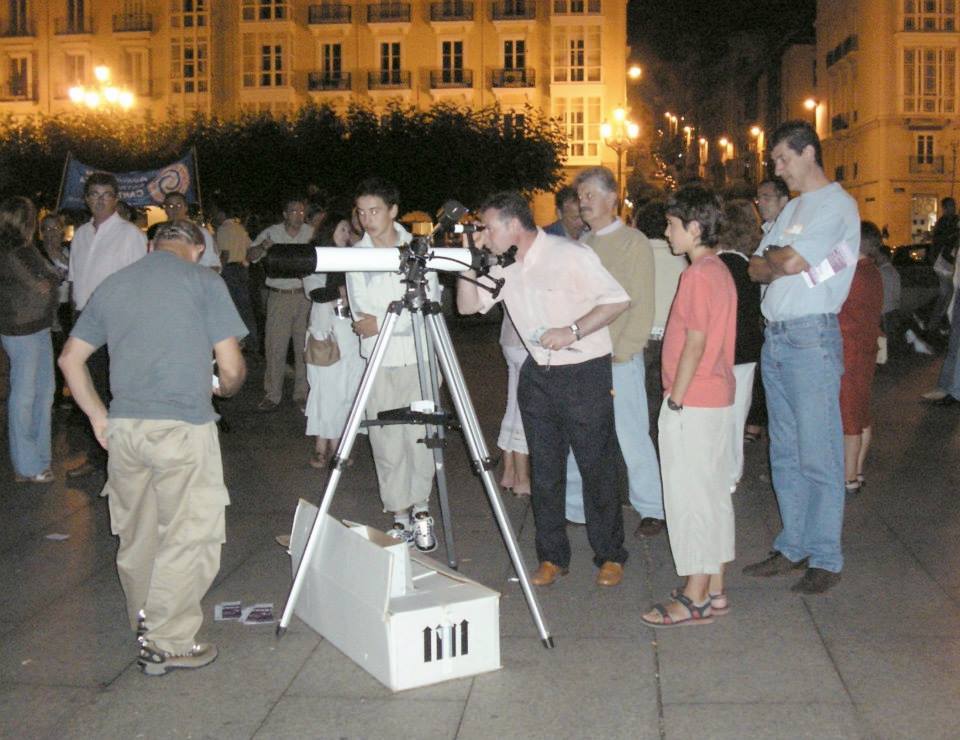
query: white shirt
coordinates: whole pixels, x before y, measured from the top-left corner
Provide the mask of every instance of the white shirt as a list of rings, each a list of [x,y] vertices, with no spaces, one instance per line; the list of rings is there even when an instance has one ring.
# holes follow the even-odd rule
[[[256,246],[268,238],[274,244],[308,244],[313,239],[313,228],[305,224],[301,226],[300,230],[295,236],[291,236],[287,231],[283,223],[278,223],[266,228],[256,237],[251,246]],[[302,280],[298,278],[267,278],[265,282],[267,287],[282,290],[302,289]]]
[[[218,270],[222,267],[219,256],[219,252],[214,238],[210,231],[204,227],[197,225],[203,235],[205,248],[198,263],[202,266],[212,268]]]
[[[147,248],[146,236],[135,226],[115,213],[95,228],[91,219],[76,230],[71,246],[68,278],[72,282],[74,303],[77,310],[82,310],[94,291],[105,278],[145,256]]]
[[[653,327],[650,335],[658,338],[662,338],[671,306],[678,287],[680,275],[686,268],[688,263],[684,255],[674,255],[665,239],[653,238],[649,239],[653,253],[654,261],[655,291],[655,309]]]
[[[347,272],[346,278],[350,307],[356,321],[362,312],[376,317],[379,331],[383,328],[387,309],[390,303],[403,297],[406,287],[398,270],[397,272]],[[417,358],[413,332],[411,314],[405,310],[396,322],[390,343],[384,356],[383,366],[396,367],[416,364]],[[436,272],[427,272],[427,293],[430,300],[440,301],[440,288]],[[361,340],[360,354],[368,360],[379,334]],[[413,237],[400,224],[394,223],[399,245],[411,242]],[[353,248],[377,248],[366,233]]]

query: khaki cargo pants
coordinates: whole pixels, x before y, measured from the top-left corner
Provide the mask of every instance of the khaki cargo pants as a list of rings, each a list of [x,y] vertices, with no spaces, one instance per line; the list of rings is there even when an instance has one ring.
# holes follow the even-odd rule
[[[107,433],[109,449],[108,480],[103,493],[108,496],[112,532],[121,539],[116,562],[131,625],[136,630],[138,611],[144,609],[147,639],[162,650],[177,653],[189,650],[203,621],[201,601],[219,570],[221,545],[225,540],[225,506],[230,502],[224,482],[217,429],[214,422],[199,425],[171,420],[110,419]]]

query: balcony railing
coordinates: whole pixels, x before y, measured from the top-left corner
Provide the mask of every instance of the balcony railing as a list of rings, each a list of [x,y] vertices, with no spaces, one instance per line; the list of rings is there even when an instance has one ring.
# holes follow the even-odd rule
[[[308,90],[313,91],[347,91],[351,90],[351,77],[350,73],[344,73],[334,74],[329,72],[319,71],[315,71],[308,74]]]
[[[912,174],[936,174],[941,175],[945,173],[944,160],[944,156],[939,156],[923,157],[909,156],[909,172]]]
[[[430,89],[458,88],[473,88],[473,75],[472,70],[456,69],[436,69],[430,71]]]
[[[411,7],[409,3],[386,2],[382,3],[372,4],[367,6],[367,19],[368,23],[399,22],[410,22],[410,11]]]
[[[491,86],[495,88],[522,88],[535,86],[535,72],[531,69],[494,69],[492,75]]]
[[[839,114],[831,117],[831,131],[835,132],[847,129],[849,128],[849,117],[845,114]]]
[[[407,70],[382,70],[368,72],[368,89],[372,90],[389,89],[409,89],[411,85],[411,73]]]
[[[554,15],[597,15],[601,13],[601,0],[554,0],[553,7],[553,11]]]
[[[492,5],[492,16],[493,20],[526,20],[535,18],[535,4],[534,0],[500,0]]]
[[[473,20],[474,14],[474,6],[473,2],[469,2],[454,0],[443,0],[445,1],[431,3],[430,8],[430,20],[435,22],[452,21],[468,21]]]
[[[35,23],[31,20],[24,19],[6,23],[3,27],[0,33],[3,37],[11,38],[22,37],[32,37],[36,36],[36,30]]]
[[[7,102],[16,101],[34,101],[38,100],[37,88],[36,84],[18,80],[9,81],[0,86],[0,100]]]
[[[349,24],[352,20],[352,9],[350,5],[340,4],[322,4],[320,5],[310,5],[308,9],[308,24],[312,25],[327,24]]]
[[[57,18],[55,21],[55,34],[60,35],[68,35],[93,34],[93,24],[91,16],[84,17],[75,17]]]
[[[132,32],[152,32],[152,15],[144,13],[133,13],[131,14],[116,14],[112,16],[112,30],[117,33]]]

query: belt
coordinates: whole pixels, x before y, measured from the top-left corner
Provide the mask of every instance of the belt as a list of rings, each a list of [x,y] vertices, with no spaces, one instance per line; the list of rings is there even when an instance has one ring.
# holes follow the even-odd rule
[[[784,331],[792,327],[813,326],[836,326],[838,321],[837,314],[812,314],[781,321],[772,321],[768,319],[764,319],[765,327],[776,333]]]
[[[302,288],[297,288],[285,289],[277,288],[269,286],[265,286],[267,290],[278,293],[283,294],[294,294],[298,293],[303,294]]]

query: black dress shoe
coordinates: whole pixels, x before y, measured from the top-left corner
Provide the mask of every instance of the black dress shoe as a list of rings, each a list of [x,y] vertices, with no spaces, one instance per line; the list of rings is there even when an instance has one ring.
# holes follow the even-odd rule
[[[664,528],[665,524],[664,520],[652,517],[643,517],[640,522],[635,532],[635,536],[639,538],[657,536]]]
[[[960,400],[948,394],[941,399],[934,402],[934,405],[945,407],[949,407],[954,406],[960,404]]]
[[[762,561],[744,567],[742,571],[744,575],[759,577],[769,577],[788,574],[793,571],[805,568],[808,560],[804,559],[798,562],[791,561],[783,555],[779,551],[775,551],[771,556]]]
[[[790,590],[795,593],[814,594],[818,594],[826,592],[838,583],[841,579],[841,574],[814,567],[809,567],[806,571],[802,579],[793,585]]]

